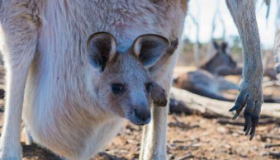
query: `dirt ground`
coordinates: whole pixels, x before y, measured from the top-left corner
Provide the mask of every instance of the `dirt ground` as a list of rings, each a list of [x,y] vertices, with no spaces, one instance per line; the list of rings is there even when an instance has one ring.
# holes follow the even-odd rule
[[[264,119],[260,122],[265,122],[258,126],[255,138],[251,141],[249,141],[249,137],[246,137],[243,132],[243,119],[238,119],[234,121],[227,119],[215,118],[217,119],[207,119],[197,115],[180,115],[170,114],[168,117],[168,134],[167,132],[168,141],[167,145],[168,151],[168,159],[173,160],[186,160],[190,159],[197,160],[248,160],[259,160],[280,159],[280,122],[270,119]],[[122,130],[105,149],[98,154],[93,160],[135,160],[139,159],[140,144],[142,132],[140,126],[136,126],[130,123],[126,122]],[[49,151],[35,145],[29,146],[23,145],[23,160],[60,160],[60,158],[56,156]],[[272,89],[265,91],[263,91],[269,95],[276,95],[279,97],[278,91],[274,91],[276,87],[271,87]],[[3,113],[0,109],[0,133],[2,126],[2,121]],[[0,98],[0,107],[3,107],[4,101]],[[1,69],[0,72],[0,84],[3,84],[2,80]]]
[[[259,125],[256,136],[251,142],[248,137],[246,137],[242,131],[242,118],[236,121],[232,121],[227,119],[208,119],[194,115],[179,115],[171,114],[168,118],[168,146],[167,144],[168,152],[168,158],[171,160],[206,159],[204,160],[218,160],[216,159],[224,160],[228,159],[243,160],[248,159],[253,160],[276,159],[278,155],[273,156],[268,154],[269,152],[274,153],[280,152],[280,125],[271,120],[265,125]],[[118,135],[107,147],[94,158],[94,160],[137,160],[139,156],[141,132],[141,127],[133,125],[127,122],[124,127]],[[23,145],[23,160],[59,160],[59,158],[51,153],[51,152],[37,146],[27,146]]]

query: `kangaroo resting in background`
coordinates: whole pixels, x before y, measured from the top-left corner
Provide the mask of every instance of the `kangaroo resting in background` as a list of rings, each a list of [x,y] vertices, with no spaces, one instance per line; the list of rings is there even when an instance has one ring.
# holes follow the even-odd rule
[[[216,52],[212,57],[199,67],[202,69],[206,70],[211,73],[217,75],[225,76],[228,75],[241,75],[242,73],[242,68],[237,66],[237,62],[233,60],[228,50],[228,45],[226,42],[222,42],[222,43],[220,46],[217,42],[213,41],[212,43],[214,48]],[[263,76],[269,77],[272,80],[277,80],[275,71],[273,68],[267,67],[269,68],[264,68],[264,71]]]
[[[39,144],[68,159],[79,160],[87,160],[93,157],[117,132],[121,125],[122,118],[126,118],[136,124],[149,124],[144,127],[142,144],[139,160],[166,160],[166,135],[168,107],[156,107],[165,104],[160,102],[149,109],[150,98],[154,95],[162,95],[162,89],[169,93],[172,80],[172,72],[178,56],[178,51],[162,61],[161,56],[173,49],[166,49],[168,42],[181,38],[188,0],[108,0],[104,1],[94,0],[0,0],[0,22],[1,49],[5,62],[7,86],[5,117],[0,146],[0,160],[21,160],[20,129],[22,117],[32,137]],[[244,79],[235,105],[230,111],[236,110],[236,118],[245,107],[245,131],[253,137],[258,120],[262,101],[261,85],[262,77],[262,69],[259,37],[254,7],[254,0],[227,0],[227,4],[240,34],[244,50],[244,64],[243,75]],[[149,96],[148,91],[153,81],[159,89]],[[88,39],[90,35],[98,32],[109,32],[105,34],[96,34]],[[151,109],[151,123],[149,115]]]
[[[217,77],[206,71],[201,69],[197,70],[188,72],[181,75],[176,78],[173,85],[174,87],[184,89],[196,94],[214,99],[228,101],[234,101],[234,99],[225,97],[222,93],[221,91],[224,90],[238,90],[238,85],[228,81],[222,77]]]
[[[216,41],[212,41],[212,44],[216,52],[212,57],[199,67],[200,68],[205,70],[211,73],[216,75],[220,75],[219,71],[221,67],[222,68],[224,68],[228,71],[226,73],[230,74],[235,72],[235,70],[239,70],[239,69],[236,62],[234,61],[228,52],[228,45],[226,42],[222,42],[222,43],[220,46]],[[241,74],[240,72],[239,74]]]

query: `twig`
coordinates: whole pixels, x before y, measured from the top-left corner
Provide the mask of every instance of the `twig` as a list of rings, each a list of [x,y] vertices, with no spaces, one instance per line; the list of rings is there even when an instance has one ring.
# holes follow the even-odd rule
[[[178,159],[179,160],[186,160],[190,158],[194,158],[195,157],[191,154],[188,154]]]
[[[266,148],[279,147],[280,147],[280,144],[266,144],[265,147]]]
[[[280,157],[280,153],[279,153],[270,152],[265,154],[262,156],[272,156],[276,158],[279,158]]]

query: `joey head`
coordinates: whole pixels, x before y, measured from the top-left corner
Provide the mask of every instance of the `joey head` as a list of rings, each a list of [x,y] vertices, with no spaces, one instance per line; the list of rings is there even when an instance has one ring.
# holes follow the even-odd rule
[[[89,37],[87,44],[91,65],[98,73],[98,79],[92,75],[89,75],[89,84],[88,88],[90,88],[92,95],[97,97],[100,107],[104,110],[127,119],[137,125],[144,125],[149,123],[151,119],[150,106],[152,102],[159,105],[165,106],[167,102],[165,92],[163,88],[155,82],[153,80],[149,74],[148,69],[161,59],[169,46],[169,42],[166,38],[156,35],[151,35],[151,34],[139,36],[134,42],[132,46],[126,52],[121,52],[117,50],[117,43],[113,35],[103,32],[99,33],[96,33]]]

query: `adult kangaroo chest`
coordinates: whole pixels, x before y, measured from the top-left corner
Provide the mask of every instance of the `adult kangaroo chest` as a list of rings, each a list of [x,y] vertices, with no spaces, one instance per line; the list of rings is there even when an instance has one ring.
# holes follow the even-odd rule
[[[138,36],[146,34],[157,34],[162,30],[156,29],[156,25],[159,21],[155,13],[156,8],[150,5],[144,6],[136,1],[132,3],[124,1],[120,1],[116,3],[112,1],[106,2],[93,1],[68,3],[68,1],[48,1],[44,7],[40,9],[41,24],[38,45],[38,52],[30,70],[27,82],[26,94],[24,104],[24,119],[34,138],[37,142],[52,150],[57,154],[69,157],[89,157],[94,154],[117,133],[121,125],[121,118],[113,114],[119,105],[114,106],[110,108],[111,112],[104,111],[100,105],[110,100],[102,98],[103,94],[97,94],[90,86],[99,83],[104,84],[111,77],[105,79],[99,78],[102,73],[94,69],[90,61],[90,56],[88,52],[87,40],[91,34],[98,32],[107,32],[111,34],[116,38],[117,52],[124,52],[132,46],[134,41]],[[121,59],[120,67],[126,65],[131,67],[120,69],[113,67],[118,70],[111,72],[114,73],[120,71],[130,74],[124,80],[133,76],[138,71],[136,63],[133,57],[127,59],[124,54]],[[138,91],[130,94],[139,96],[143,94]],[[135,123],[139,123],[139,119],[131,118]],[[139,82],[132,86],[139,87],[141,79]],[[143,76],[139,76],[145,73],[139,72],[138,78]],[[132,73],[127,69],[132,69],[135,67]],[[117,77],[123,73],[112,76]],[[129,113],[118,113],[121,115]]]

